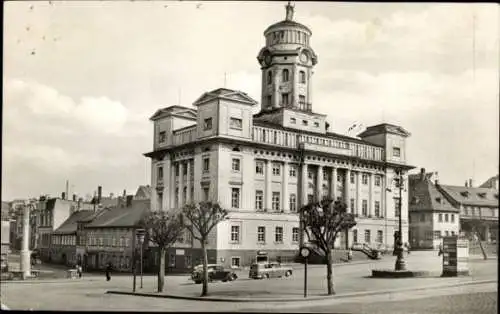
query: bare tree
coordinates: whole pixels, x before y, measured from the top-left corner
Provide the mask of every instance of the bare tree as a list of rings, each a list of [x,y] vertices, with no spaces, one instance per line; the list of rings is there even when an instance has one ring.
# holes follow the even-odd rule
[[[201,244],[203,255],[203,286],[201,296],[206,296],[208,291],[208,277],[207,266],[208,262],[206,245],[207,243],[208,236],[215,226],[227,217],[227,211],[220,207],[219,203],[209,202],[201,202],[197,204],[189,204],[184,206],[182,218],[183,224],[191,233],[194,239],[198,240]]]
[[[482,222],[478,219],[474,219],[469,222],[469,224],[471,228],[472,235],[476,238],[483,256],[484,261],[485,260],[489,259],[488,258],[486,251],[481,240],[484,237],[486,241],[489,239],[486,239],[486,234],[485,234],[479,231],[483,228],[483,226]]]
[[[356,225],[353,214],[347,212],[347,205],[339,201],[334,202],[330,199],[325,199],[318,203],[310,203],[301,208],[302,216],[302,224],[309,241],[317,246],[325,254],[327,263],[327,283],[328,295],[335,294],[333,282],[333,271],[332,267],[333,261],[332,251],[334,248],[334,244],[338,234],[343,231],[348,230]]]
[[[144,227],[147,233],[149,240],[158,246],[160,262],[159,261],[158,282],[158,292],[163,292],[165,279],[165,262],[167,249],[173,245],[178,239],[184,230],[180,213],[167,212],[161,211],[155,211],[150,213],[140,221],[140,225]]]

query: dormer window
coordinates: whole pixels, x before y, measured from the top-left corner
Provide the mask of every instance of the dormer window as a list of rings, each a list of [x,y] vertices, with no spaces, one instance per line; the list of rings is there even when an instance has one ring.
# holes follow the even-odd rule
[[[305,127],[306,126],[308,125],[308,121],[307,120],[303,120],[302,123]]]
[[[289,80],[289,71],[288,69],[284,69],[282,73],[282,81],[284,82],[288,82]]]
[[[163,131],[159,132],[159,142],[162,143],[166,141],[166,131]]]
[[[230,128],[233,129],[241,130],[242,128],[242,119],[231,117],[230,120]]]
[[[469,194],[469,192],[468,191],[464,191],[460,193],[463,197],[467,198]]]
[[[204,119],[204,130],[211,130],[212,128],[212,118],[208,118]]]
[[[290,118],[290,123],[292,124],[296,124],[296,118],[292,118],[294,117]]]
[[[481,198],[485,198],[486,197],[486,193],[484,192],[480,193],[478,193],[478,196]]]

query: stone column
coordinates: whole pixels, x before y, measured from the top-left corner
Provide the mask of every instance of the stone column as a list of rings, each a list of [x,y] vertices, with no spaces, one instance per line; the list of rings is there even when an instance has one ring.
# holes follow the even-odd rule
[[[23,232],[21,253],[20,266],[22,273],[22,279],[26,279],[31,276],[31,262],[29,246],[30,240],[30,204],[24,204],[23,211],[23,224],[22,228]]]
[[[179,179],[178,190],[178,208],[180,208],[184,205],[183,201],[183,197],[184,182],[183,178],[184,178],[183,174],[184,170],[184,161],[179,161],[179,174],[178,181]]]
[[[361,190],[361,180],[362,172],[358,171],[356,173],[356,213],[359,215],[362,215],[362,209]],[[361,210],[361,214],[360,213]]]
[[[275,68],[274,70],[273,68],[273,97],[274,99],[273,104],[273,108],[281,107],[280,106],[280,98],[279,87],[280,75],[282,75],[282,71],[279,70]]]
[[[321,202],[322,196],[322,192],[323,174],[323,166],[319,165],[318,164],[318,168],[316,182],[316,195],[318,203],[320,200]]]
[[[332,168],[331,175],[330,192],[330,196],[334,201],[336,200],[337,178],[337,169],[333,167]]]
[[[351,170],[347,168],[345,172],[344,185],[345,185],[344,188],[345,193],[344,197],[344,201],[347,205],[348,208],[350,208],[350,212],[353,213],[355,213],[355,209],[353,208],[351,208],[350,197],[350,172]]]
[[[282,177],[282,208],[285,213],[289,212],[289,205],[288,186],[289,168],[289,164],[286,162],[284,162]]]
[[[272,162],[269,160],[266,161],[265,184],[265,197],[264,208],[270,211],[272,207],[272,190],[271,186],[272,182]]]
[[[191,203],[192,201],[191,188],[192,184],[191,179],[191,170],[192,172],[191,165],[191,161],[190,159],[186,161],[187,173],[187,179],[186,184],[187,190],[186,197],[187,203]]]
[[[307,199],[308,191],[308,165],[304,163],[302,166],[302,170],[301,177],[302,180],[301,185],[301,200],[302,204],[299,204],[299,206],[304,205],[306,205],[308,201]]]
[[[177,167],[176,167],[178,163],[176,163],[172,161],[171,164],[171,170],[169,174],[168,173],[168,177],[170,181],[170,189],[168,195],[168,203],[170,204],[170,208],[168,209],[175,209],[175,195],[176,181],[175,172]]]

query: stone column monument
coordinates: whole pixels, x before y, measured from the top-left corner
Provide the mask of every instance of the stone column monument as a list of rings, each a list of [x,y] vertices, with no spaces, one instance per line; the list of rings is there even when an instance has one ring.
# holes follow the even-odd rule
[[[20,266],[22,273],[22,278],[27,279],[31,274],[31,260],[29,247],[30,237],[30,212],[31,204],[25,202],[23,209],[23,229],[22,246],[21,253]]]

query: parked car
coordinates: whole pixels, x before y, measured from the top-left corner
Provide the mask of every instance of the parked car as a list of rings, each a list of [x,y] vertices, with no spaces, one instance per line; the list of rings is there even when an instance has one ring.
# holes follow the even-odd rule
[[[225,269],[223,265],[213,264],[208,264],[207,266],[208,278],[209,282],[218,281],[226,282],[229,281],[233,281],[238,278],[234,271]],[[191,279],[197,284],[201,284],[203,280],[203,265],[199,265],[194,268],[193,274],[192,272]]]
[[[251,265],[249,273],[249,278],[255,279],[272,278],[276,278],[276,277],[280,278],[284,276],[287,277],[291,276],[293,272],[292,267],[284,266],[277,262],[271,262],[269,263],[255,263]]]

